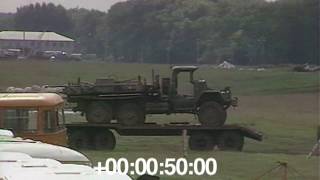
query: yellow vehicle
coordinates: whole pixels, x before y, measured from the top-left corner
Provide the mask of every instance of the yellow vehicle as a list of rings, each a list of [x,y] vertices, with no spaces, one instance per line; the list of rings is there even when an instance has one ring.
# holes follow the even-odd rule
[[[63,108],[64,104],[64,100],[58,95],[53,93],[0,93],[0,128],[12,130],[16,135],[24,138],[28,138],[52,144],[67,146],[67,131],[64,125],[64,112]]]

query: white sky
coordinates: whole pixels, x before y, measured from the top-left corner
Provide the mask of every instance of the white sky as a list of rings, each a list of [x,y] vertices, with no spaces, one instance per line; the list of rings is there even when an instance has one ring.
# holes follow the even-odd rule
[[[96,9],[102,11],[107,11],[114,3],[122,1],[126,1],[124,0],[0,0],[0,12],[16,12],[16,8],[22,6],[33,3],[40,2],[51,2],[55,4],[60,4],[64,6],[66,8],[77,8],[75,7],[90,9]]]

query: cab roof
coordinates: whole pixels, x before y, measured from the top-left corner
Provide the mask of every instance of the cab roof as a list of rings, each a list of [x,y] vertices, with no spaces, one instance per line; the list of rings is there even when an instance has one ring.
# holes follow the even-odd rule
[[[3,107],[44,107],[55,106],[63,103],[64,101],[61,96],[58,95],[53,93],[0,93],[0,108]]]
[[[198,67],[196,66],[173,66],[171,69],[174,71],[194,71],[198,69]]]

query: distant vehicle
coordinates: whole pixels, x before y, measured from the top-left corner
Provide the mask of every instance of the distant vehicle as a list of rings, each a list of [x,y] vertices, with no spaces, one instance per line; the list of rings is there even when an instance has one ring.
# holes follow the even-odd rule
[[[86,54],[82,55],[83,59],[89,60],[93,60],[97,59],[97,55],[95,54]]]
[[[67,145],[67,138],[66,129],[64,125],[64,111],[63,109],[64,101],[59,95],[50,93],[0,93],[0,128],[5,129],[10,129],[18,136],[48,143],[65,146]]]
[[[23,60],[28,59],[26,58],[28,57],[24,56],[21,55],[16,58],[19,60]]]
[[[22,50],[20,49],[7,49],[7,55],[14,56],[19,56],[17,55],[21,54]]]
[[[84,113],[88,122],[93,123],[103,123],[107,124],[116,119],[121,125],[128,126],[140,125],[144,123],[146,114],[161,114],[184,113],[191,113],[197,115],[201,124],[209,126],[218,127],[224,125],[227,117],[227,109],[231,106],[237,106],[237,99],[232,97],[231,90],[227,87],[221,90],[216,90],[208,88],[205,80],[194,80],[193,74],[199,68],[195,66],[173,66],[171,78],[162,78],[161,85],[159,75],[153,76],[152,85],[142,81],[140,76],[138,80],[118,81],[111,79],[97,79],[94,84],[78,82],[74,84],[70,84],[64,88],[63,92],[67,97],[68,102],[76,103],[78,105],[72,110]],[[180,73],[189,73],[189,81],[193,86],[193,95],[178,94],[178,77]]]
[[[79,53],[72,53],[74,54],[70,54],[69,57],[71,60],[80,61],[83,59],[83,55]]]
[[[45,58],[52,60],[63,60],[68,59],[68,56],[66,52],[60,51],[44,51],[43,53],[42,51],[42,56]]]
[[[0,49],[0,58],[16,58],[20,56],[21,56],[22,52],[22,50],[20,49]]]
[[[5,50],[4,49],[0,49],[0,58],[5,58],[6,57],[5,52]]]

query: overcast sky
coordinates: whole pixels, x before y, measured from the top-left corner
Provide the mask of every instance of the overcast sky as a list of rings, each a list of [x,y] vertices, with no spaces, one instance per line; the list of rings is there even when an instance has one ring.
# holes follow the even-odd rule
[[[16,8],[25,5],[32,3],[41,2],[51,2],[55,4],[60,4],[67,8],[74,8],[78,7],[80,8],[95,9],[103,11],[107,11],[110,7],[112,5],[117,2],[123,1],[125,0],[0,0],[0,12],[16,12]]]

